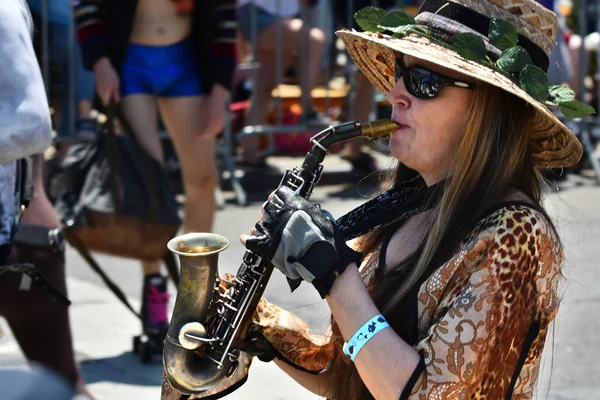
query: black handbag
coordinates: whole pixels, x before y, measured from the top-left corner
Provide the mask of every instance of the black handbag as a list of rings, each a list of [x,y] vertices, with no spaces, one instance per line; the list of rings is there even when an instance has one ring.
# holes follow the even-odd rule
[[[107,108],[107,119],[100,127],[96,141],[77,144],[70,148],[62,164],[62,171],[57,178],[59,190],[55,207],[63,222],[62,233],[69,244],[77,250],[121,300],[135,313],[126,301],[125,297],[102,271],[88,251],[93,251],[128,258],[149,261],[164,259],[174,283],[178,284],[178,273],[174,258],[167,248],[167,243],[177,232],[181,223],[174,194],[163,166],[143,149],[136,140],[129,125],[117,106],[113,104]],[[117,122],[122,131],[118,135],[116,130]]]

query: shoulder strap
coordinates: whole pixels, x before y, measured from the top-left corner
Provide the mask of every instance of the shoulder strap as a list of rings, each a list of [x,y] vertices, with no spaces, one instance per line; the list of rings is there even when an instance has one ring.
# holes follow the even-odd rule
[[[33,170],[34,166],[33,157],[29,156],[30,157],[23,158],[20,162],[20,171],[21,175],[20,179],[20,194],[21,198],[19,203],[27,207],[33,198],[34,187],[33,180]]]
[[[81,240],[74,234],[67,229],[64,232],[64,233],[69,242],[86,261],[95,272],[100,276],[103,281],[115,295],[138,319],[142,320],[141,315],[137,313],[128,301],[126,296],[116,284],[111,280],[97,263]]]
[[[534,341],[537,337],[539,333],[540,329],[540,323],[538,320],[534,320],[531,325],[527,333],[519,359],[508,389],[506,393],[505,400],[511,400],[512,396],[516,383],[524,365],[532,345]]]

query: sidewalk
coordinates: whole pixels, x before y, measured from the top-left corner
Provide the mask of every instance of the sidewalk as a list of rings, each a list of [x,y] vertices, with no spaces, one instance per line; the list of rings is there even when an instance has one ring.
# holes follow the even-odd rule
[[[558,194],[549,194],[546,206],[560,233],[564,248],[564,279],[560,286],[564,295],[553,335],[548,337],[540,383],[539,397],[551,400],[582,399],[600,399],[600,364],[597,360],[600,355],[600,318],[598,318],[600,306],[600,245],[600,187],[596,186],[593,177],[573,176],[563,185],[564,189]],[[71,318],[77,357],[89,390],[99,400],[159,400],[162,369],[158,356],[154,365],[144,365],[131,353],[132,337],[140,332],[139,321],[103,286],[71,275],[77,269],[88,270],[69,249],[68,283],[69,295],[72,301]],[[252,366],[248,383],[226,398],[234,400],[306,400],[319,398],[298,385],[274,365],[255,361]],[[231,206],[217,214],[215,230],[234,240],[240,229],[247,227],[256,216],[256,207],[242,208]],[[0,316],[0,327],[8,335],[0,339],[0,370],[5,367],[25,367],[25,361],[4,320]],[[137,288],[139,268],[132,268],[116,259],[102,261],[111,272],[122,271],[121,282],[132,282]],[[272,300],[285,307],[303,297],[303,293],[290,294],[281,277],[275,274],[273,286],[280,285],[283,291]],[[330,194],[340,188],[325,188],[329,194],[318,193],[315,197],[325,201],[325,206],[336,215],[341,213],[340,199]],[[234,269],[239,263],[238,244],[232,243],[231,249],[223,253],[223,265]],[[303,319],[317,314],[310,310],[295,308],[294,313],[304,312]],[[139,302],[133,293],[128,293],[132,305],[139,309]],[[551,382],[551,390],[547,392],[547,382]]]
[[[99,400],[138,399],[158,400],[160,396],[160,388],[162,373],[160,357],[156,355],[154,364],[143,365],[136,356],[131,353],[132,336],[140,331],[139,324],[129,311],[106,289],[84,281],[68,277],[69,296],[73,303],[71,307],[71,318],[77,357],[89,390]],[[253,363],[248,382],[240,389],[226,399],[287,399],[291,400],[318,399],[318,397],[302,388],[273,364],[263,363],[257,360]],[[0,318],[0,326],[6,335],[0,341],[0,369],[8,367],[26,368],[26,362],[5,321]],[[136,309],[140,304],[133,299],[128,299]]]

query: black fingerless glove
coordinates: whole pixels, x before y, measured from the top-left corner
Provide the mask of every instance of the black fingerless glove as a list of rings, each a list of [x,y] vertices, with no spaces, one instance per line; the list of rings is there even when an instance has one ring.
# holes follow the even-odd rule
[[[288,277],[292,291],[296,288],[298,280],[303,280],[313,284],[323,299],[328,294],[336,278],[352,263],[360,264],[362,254],[348,247],[337,229],[335,222],[328,218],[318,206],[295,194],[290,188],[281,187],[274,194],[271,199],[265,206],[265,220],[256,225],[256,236],[250,237],[246,243],[247,249],[268,260]]]

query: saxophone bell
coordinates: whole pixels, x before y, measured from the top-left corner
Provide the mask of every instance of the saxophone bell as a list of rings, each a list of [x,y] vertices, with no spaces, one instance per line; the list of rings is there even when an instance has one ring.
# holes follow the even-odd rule
[[[167,246],[170,251],[178,255],[181,266],[180,280],[177,297],[165,342],[163,354],[163,363],[166,374],[172,387],[184,394],[198,393],[209,389],[229,371],[231,365],[224,365],[218,368],[213,360],[207,357],[201,357],[193,351],[207,345],[210,341],[206,327],[198,321],[207,321],[210,316],[210,307],[215,295],[215,287],[218,287],[218,254],[229,246],[229,241],[222,236],[210,233],[191,233],[176,237],[169,241]]]

